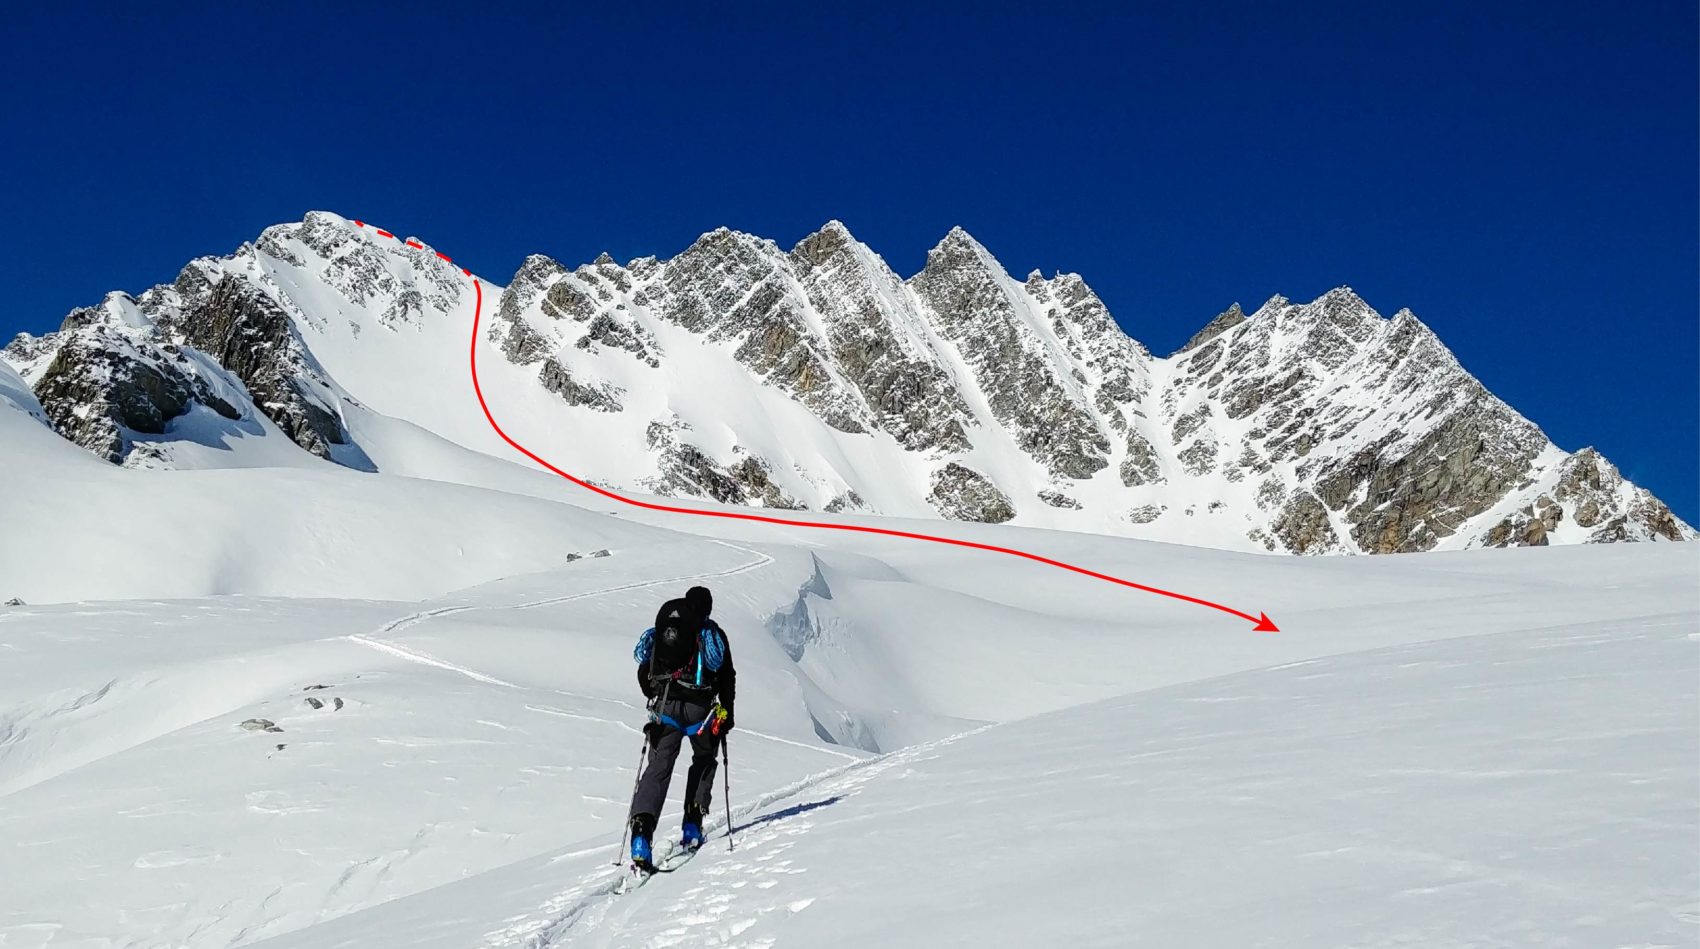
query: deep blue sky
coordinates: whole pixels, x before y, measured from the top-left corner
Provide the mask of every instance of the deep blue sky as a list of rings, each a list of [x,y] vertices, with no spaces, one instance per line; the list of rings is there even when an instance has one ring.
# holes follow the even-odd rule
[[[1232,301],[1252,307],[1276,292],[1301,300],[1348,283],[1386,314],[1409,305],[1456,351],[1465,366],[1568,450],[1592,444],[1693,522],[1699,522],[1696,5],[1686,3],[1393,5],[1360,3],[1162,9],[935,7],[923,12],[875,5],[623,4],[651,12],[504,12],[505,4],[398,4],[388,11],[250,4],[10,10],[0,73],[5,89],[1,252],[15,278],[0,317],[0,335],[53,328],[70,308],[170,279],[191,256],[227,252],[268,225],[323,207],[426,238],[492,279],[505,280],[531,251],[570,262],[677,252],[701,232],[725,224],[789,244],[836,216],[907,276],[951,225],[965,225],[1019,276],[1034,268],[1082,272],[1133,336],[1165,354]]]

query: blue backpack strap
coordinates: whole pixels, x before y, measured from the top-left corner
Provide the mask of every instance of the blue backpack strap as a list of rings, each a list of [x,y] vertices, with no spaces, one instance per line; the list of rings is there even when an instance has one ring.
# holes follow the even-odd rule
[[[636,662],[640,665],[646,664],[650,659],[653,647],[653,638],[654,630],[652,626],[642,633],[633,651]]]

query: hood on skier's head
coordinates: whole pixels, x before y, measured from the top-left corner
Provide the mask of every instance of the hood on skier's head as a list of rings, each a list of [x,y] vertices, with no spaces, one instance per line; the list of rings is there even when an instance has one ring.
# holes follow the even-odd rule
[[[703,618],[708,618],[712,611],[712,593],[704,586],[694,586],[687,591],[684,598],[689,605],[698,611]]]

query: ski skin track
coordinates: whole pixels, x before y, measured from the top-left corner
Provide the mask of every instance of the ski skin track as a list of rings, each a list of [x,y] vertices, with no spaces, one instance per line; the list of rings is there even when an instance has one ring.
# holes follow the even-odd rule
[[[526,610],[638,588],[736,575],[765,567],[774,562],[770,555],[724,541],[712,540],[716,544],[753,555],[756,559],[730,568],[688,575],[639,581],[500,607],[478,606],[461,606],[419,611],[389,622],[371,634],[348,634],[341,639],[414,663],[454,672],[484,684],[516,689],[524,687],[466,666],[450,662],[425,652],[377,637],[411,627],[435,618],[478,610]],[[860,762],[869,759],[748,729],[740,729],[741,733],[757,738],[798,747]],[[559,715],[622,724],[612,719],[600,719],[528,704],[526,709],[544,714]],[[626,703],[594,696],[555,690],[563,695],[633,707]]]
[[[477,367],[478,339],[482,310],[482,283],[476,276],[470,278],[475,290],[475,305],[469,351],[470,374],[475,393],[486,420],[502,440],[538,465],[584,489],[618,502],[650,511],[748,521],[783,526],[847,531],[888,536],[950,545],[1014,556],[1137,590],[1211,608],[1254,623],[1254,632],[1278,632],[1280,628],[1264,613],[1254,615],[1204,599],[1139,583],[1026,551],[961,539],[901,530],[845,523],[803,521],[749,513],[718,510],[700,510],[636,500],[588,482],[556,466],[524,446],[504,431],[491,411],[481,388]]]
[[[634,870],[623,863],[612,880],[579,883],[542,908],[541,918],[519,921],[505,929],[486,934],[480,945],[486,949],[518,943],[526,949],[548,949],[569,941],[573,928],[588,913],[654,880],[654,874],[633,878]],[[750,817],[773,804],[809,790],[838,789],[840,780],[853,782],[844,786],[846,790],[899,764],[995,728],[997,723],[989,723],[946,737],[856,761],[807,776],[759,795],[756,799],[733,809],[733,822]],[[559,855],[557,859],[588,855],[599,848],[589,847]],[[722,821],[710,815],[703,826],[706,833],[722,827]],[[676,845],[671,843],[663,861],[677,857]],[[697,853],[708,848],[707,840]]]

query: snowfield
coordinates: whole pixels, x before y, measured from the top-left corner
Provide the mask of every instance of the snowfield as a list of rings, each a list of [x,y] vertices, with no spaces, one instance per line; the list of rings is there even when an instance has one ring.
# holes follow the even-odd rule
[[[1700,550],[1689,544],[1612,545],[1340,559],[1281,558],[1018,527],[876,521],[1025,549],[1274,617],[1283,632],[1259,635],[1235,617],[1002,556],[903,540],[635,512],[383,416],[349,418],[385,475],[330,468],[117,469],[49,432],[26,386],[0,364],[0,597],[27,600],[0,613],[0,947],[480,947],[729,945],[1686,946],[1700,938]],[[731,761],[734,851],[717,796],[709,846],[681,869],[620,896],[625,870],[611,865],[636,766],[642,716],[630,648],[660,601],[699,581],[712,587],[742,673]],[[662,832],[676,832],[680,778]]]

